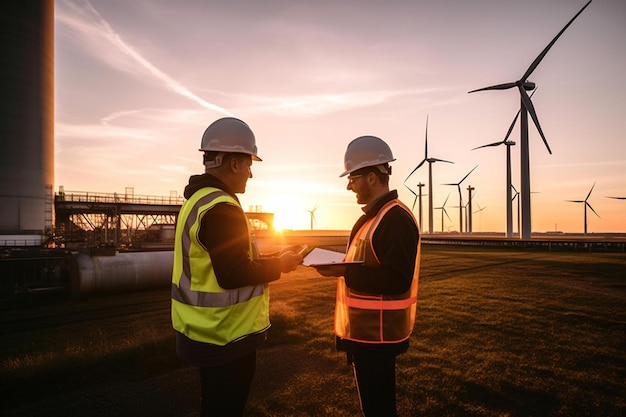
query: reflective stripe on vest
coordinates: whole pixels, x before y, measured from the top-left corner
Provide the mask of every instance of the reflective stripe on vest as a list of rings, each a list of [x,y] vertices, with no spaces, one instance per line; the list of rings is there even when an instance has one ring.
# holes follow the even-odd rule
[[[241,207],[233,197],[221,190],[207,187],[196,192],[181,208],[177,225],[174,264],[171,289],[172,305],[172,322],[175,329],[193,340],[220,345],[228,343],[250,334],[262,331],[269,327],[269,289],[267,285],[249,286],[233,290],[227,290],[220,287],[214,272],[210,255],[199,242],[197,236],[203,215],[217,204],[222,203],[231,204],[241,209]],[[251,240],[248,256],[253,260],[254,252]]]
[[[420,257],[420,240],[418,244],[413,275],[413,279],[410,289],[404,293],[398,295],[364,294],[349,289],[345,283],[344,277],[338,277],[337,297],[335,315],[335,332],[337,336],[350,340],[366,343],[380,344],[387,343],[396,343],[407,339],[413,330],[416,307]],[[375,216],[364,223],[354,236],[348,249],[345,260],[349,261],[362,260],[365,266],[376,267],[380,262],[371,244],[371,239],[385,214],[393,207],[400,206],[413,217],[411,211],[398,200],[392,200],[383,206]]]

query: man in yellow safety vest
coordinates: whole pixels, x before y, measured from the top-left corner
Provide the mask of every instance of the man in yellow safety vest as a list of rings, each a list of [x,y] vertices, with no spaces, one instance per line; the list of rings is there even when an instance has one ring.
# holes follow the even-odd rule
[[[201,143],[205,174],[191,176],[184,192],[186,200],[179,213],[176,227],[171,304],[172,324],[176,334],[176,350],[181,358],[199,367],[202,393],[201,416],[242,416],[256,368],[256,352],[265,339],[269,326],[269,292],[268,283],[279,279],[281,274],[294,270],[302,260],[301,256],[288,251],[276,257],[259,259],[255,241],[251,237],[250,226],[236,194],[245,192],[247,181],[252,177],[251,166],[253,161],[259,161],[254,133],[246,123],[236,118],[228,117],[213,122],[204,132]]]

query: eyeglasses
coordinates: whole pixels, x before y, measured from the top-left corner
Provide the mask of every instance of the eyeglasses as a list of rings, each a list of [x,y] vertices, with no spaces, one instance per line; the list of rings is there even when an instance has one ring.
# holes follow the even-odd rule
[[[348,179],[348,184],[350,185],[354,184],[355,180],[364,176],[365,175],[355,175],[353,176],[349,176]]]

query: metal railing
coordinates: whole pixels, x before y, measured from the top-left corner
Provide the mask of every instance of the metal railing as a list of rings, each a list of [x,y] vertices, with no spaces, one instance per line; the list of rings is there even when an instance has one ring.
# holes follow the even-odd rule
[[[74,191],[64,191],[55,193],[55,201],[65,202],[92,203],[109,203],[132,204],[163,205],[182,205],[185,200],[184,197],[178,195],[162,196],[140,195],[121,193],[101,193]]]

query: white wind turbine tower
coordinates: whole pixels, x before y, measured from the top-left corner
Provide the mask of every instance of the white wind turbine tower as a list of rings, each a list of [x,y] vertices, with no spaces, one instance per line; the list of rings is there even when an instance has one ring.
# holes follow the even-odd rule
[[[473,232],[472,216],[472,200],[475,195],[471,194],[475,188],[471,186],[471,184],[467,186],[468,196],[468,202],[466,205],[466,218],[467,222],[466,226],[466,230],[469,234]]]
[[[480,207],[480,206],[477,202],[478,210],[474,211],[473,214],[480,213],[487,208],[485,207]],[[479,217],[480,227],[482,231],[482,213]]]
[[[314,225],[316,221],[314,212],[319,208],[319,206],[317,202],[314,207],[310,210],[305,210],[310,213],[310,229],[312,230],[314,229]]]
[[[453,162],[441,159],[430,157],[428,157],[428,115],[426,120],[425,141],[425,157],[413,170],[407,177],[405,180],[405,185],[409,177],[416,171],[426,162],[428,162],[429,174],[428,178],[429,200],[429,233],[434,233],[433,222],[433,195],[434,195],[432,183],[432,164],[436,162],[440,162],[453,163]]]
[[[412,207],[412,212],[415,208],[415,204],[418,203],[418,208],[419,218],[418,216],[420,232],[423,227],[423,212],[422,197],[426,195],[422,193],[422,188],[426,185],[420,182],[417,184],[418,190],[418,194],[409,187],[405,185],[410,192],[415,196],[414,201]]]
[[[461,185],[464,180],[479,166],[477,165],[471,170],[457,183],[453,183],[441,184],[444,185],[451,185],[457,186],[458,190],[459,198],[459,232],[463,234],[463,208],[464,208],[462,196]]]
[[[513,234],[513,214],[512,203],[513,199],[511,191],[512,187],[511,162],[511,147],[517,143],[508,140],[519,117],[521,112],[521,110],[517,112],[517,113],[509,127],[507,133],[502,141],[494,142],[471,149],[474,150],[489,147],[495,147],[501,145],[505,145],[506,149],[506,225],[506,238],[512,238]],[[530,95],[531,99],[537,89],[535,89]]]
[[[590,0],[583,7],[565,26],[553,39],[533,62],[519,80],[512,82],[495,85],[470,91],[469,93],[488,90],[504,90],[516,87],[519,91],[521,99],[520,107],[521,121],[520,137],[521,149],[521,160],[520,164],[521,178],[521,194],[520,192],[522,215],[522,228],[521,239],[529,239],[532,237],[530,192],[530,171],[528,131],[528,115],[530,115],[549,153],[552,153],[540,125],[532,101],[526,92],[535,89],[536,84],[527,80],[551,48],[563,33],[591,2]]]
[[[521,225],[520,221],[521,217],[520,210],[520,206],[519,191],[511,184],[510,188],[515,192],[510,201],[511,201],[511,205],[516,198],[517,200],[517,232],[521,237],[521,231],[520,227]]]
[[[441,227],[441,231],[443,234],[444,230],[444,214],[451,222],[451,220],[445,208],[445,206],[450,196],[449,193],[441,207],[438,207],[434,208],[442,211],[441,218],[442,216]]]
[[[587,196],[584,200],[566,200],[570,202],[581,203],[585,204],[584,205],[584,233],[586,236],[587,232],[587,207],[590,208],[597,217],[600,218],[600,217],[590,204],[589,205],[588,200],[594,187],[595,187],[595,181],[589,192]]]

